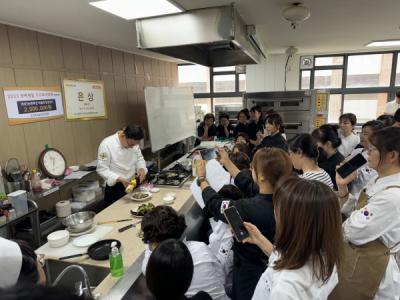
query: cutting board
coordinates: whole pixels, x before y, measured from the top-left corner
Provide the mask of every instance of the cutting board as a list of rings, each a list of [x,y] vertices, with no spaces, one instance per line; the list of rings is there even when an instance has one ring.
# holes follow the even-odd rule
[[[77,247],[73,245],[73,240],[77,237],[70,237],[68,244],[61,247],[57,248],[50,247],[48,243],[45,244],[39,248],[34,251],[38,254],[42,254],[48,257],[56,258],[66,256],[78,254],[87,252],[88,247]],[[97,225],[94,231],[90,233],[94,235],[99,238],[99,240],[113,230],[113,226]]]

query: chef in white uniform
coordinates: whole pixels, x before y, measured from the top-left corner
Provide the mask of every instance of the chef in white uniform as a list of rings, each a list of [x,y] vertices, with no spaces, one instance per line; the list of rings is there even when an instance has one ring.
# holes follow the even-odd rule
[[[147,173],[146,163],[141,152],[139,145],[140,141],[144,138],[144,132],[142,127],[138,125],[128,125],[123,129],[104,139],[101,143],[98,150],[98,158],[97,171],[100,176],[106,181],[105,196],[104,202],[106,207],[110,205],[125,195],[125,190],[137,173],[141,183],[144,180]]]
[[[353,203],[354,210],[348,219],[343,223],[343,227],[346,240],[354,245],[365,247],[369,243],[377,241],[381,242],[385,248],[390,251],[389,259],[387,264],[383,266],[384,274],[376,280],[377,288],[374,299],[400,299],[400,271],[396,261],[395,254],[399,252],[400,248],[400,160],[400,128],[390,127],[374,133],[370,139],[370,144],[368,150],[368,165],[377,171],[378,175],[371,179],[363,190],[365,197],[361,197],[357,200],[349,192],[347,188],[347,184],[356,177],[356,172],[344,179],[337,175],[337,182],[339,189],[338,193],[342,202],[347,201]],[[377,258],[371,257],[367,264],[371,265]],[[365,290],[365,287],[354,287],[354,290]],[[364,274],[367,278],[371,278],[371,274]],[[372,268],[374,273],[379,273],[376,269]]]

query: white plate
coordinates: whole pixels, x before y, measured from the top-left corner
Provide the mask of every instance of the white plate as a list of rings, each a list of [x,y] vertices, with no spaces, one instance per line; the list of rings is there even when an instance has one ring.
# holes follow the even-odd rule
[[[93,234],[85,234],[74,239],[73,241],[73,245],[77,247],[87,247],[93,244],[99,240],[99,238]]]
[[[89,233],[93,231],[96,227],[95,223],[91,228],[85,231],[78,233],[74,233],[70,232],[70,236],[75,237],[84,235]]]
[[[144,198],[140,198],[140,199],[134,197],[135,194],[139,192],[134,192],[131,196],[130,199],[136,202],[143,202],[149,200],[151,197],[152,196],[151,193],[147,192],[140,192],[141,193],[146,194],[148,195]]]

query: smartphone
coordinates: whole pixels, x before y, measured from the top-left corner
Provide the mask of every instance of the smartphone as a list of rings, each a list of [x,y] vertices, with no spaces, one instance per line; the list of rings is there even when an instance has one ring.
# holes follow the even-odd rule
[[[218,153],[216,149],[212,148],[213,149],[205,149],[200,151],[200,152],[202,159],[207,161],[210,160],[214,159],[218,157]]]
[[[233,206],[224,210],[224,214],[226,219],[230,225],[236,238],[239,242],[242,242],[245,238],[249,237],[249,234],[247,230],[244,225],[243,221],[237,210],[234,206]]]
[[[336,170],[337,173],[343,178],[345,178],[362,166],[366,163],[367,163],[367,161],[361,153],[358,154],[352,158],[347,162]]]

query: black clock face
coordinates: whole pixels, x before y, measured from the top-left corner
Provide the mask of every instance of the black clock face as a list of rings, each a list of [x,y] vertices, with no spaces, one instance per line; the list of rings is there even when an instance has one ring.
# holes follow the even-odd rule
[[[64,158],[61,153],[53,149],[49,149],[43,153],[41,161],[42,167],[47,174],[47,175],[51,175],[51,177],[59,177],[63,175],[67,166],[66,167],[66,162]]]

